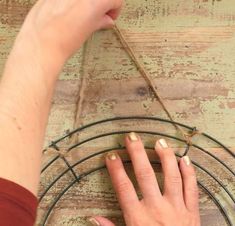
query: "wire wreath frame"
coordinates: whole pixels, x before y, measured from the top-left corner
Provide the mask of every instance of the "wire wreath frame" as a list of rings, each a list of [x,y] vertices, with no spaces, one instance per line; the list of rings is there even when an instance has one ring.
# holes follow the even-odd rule
[[[232,168],[213,153],[191,141],[196,135],[200,136],[217,145],[227,156],[232,162],[235,158],[235,154],[228,148],[216,139],[205,133],[198,131],[196,127],[191,127],[187,125],[180,123],[174,121],[163,100],[159,94],[156,86],[150,75],[141,62],[136,54],[127,41],[124,35],[116,24],[113,29],[123,47],[148,85],[157,100],[166,114],[169,120],[157,117],[129,116],[131,117],[118,117],[106,119],[82,126],[75,130],[52,142],[48,148],[54,152],[55,156],[46,163],[42,170],[42,174],[47,172],[57,161],[62,159],[66,167],[67,168],[52,180],[45,188],[40,195],[39,202],[41,202],[56,183],[68,173],[72,174],[74,178],[54,199],[42,219],[42,225],[45,226],[47,224],[52,213],[57,204],[66,193],[75,185],[80,183],[87,176],[98,171],[107,168],[103,165],[98,166],[78,174],[75,171],[75,167],[96,157],[115,150],[124,150],[125,146],[118,143],[114,146],[103,149],[97,150],[92,154],[86,156],[71,164],[67,158],[72,151],[82,147],[84,145],[99,139],[108,139],[113,136],[118,135],[122,135],[131,132],[136,132],[143,135],[164,137],[184,144],[185,148],[182,154],[176,154],[177,157],[181,157],[192,153],[192,148],[196,149],[198,153],[203,154],[212,159],[221,167],[223,167],[223,174],[229,174],[229,179],[224,176],[225,180],[223,182],[215,172],[211,172],[210,168],[204,166],[190,156],[192,162],[196,169],[202,172],[215,182],[223,194],[223,199],[227,202],[226,204],[222,203],[222,199],[214,192],[202,181],[198,178],[198,184],[203,191],[207,194],[220,211],[227,225],[232,226],[234,220],[233,216],[235,200],[235,196],[233,187],[230,187],[231,181],[234,181],[235,177],[235,173]],[[71,138],[80,135],[90,128],[94,129],[96,132],[96,126],[103,126],[108,123],[127,121],[131,121],[140,122],[144,121],[164,123],[173,126],[181,135],[181,137],[164,132],[155,131],[147,129],[140,130],[139,128],[130,130],[130,128],[123,130],[118,129],[111,132],[102,132],[82,140],[76,140]],[[61,144],[67,139],[72,141],[65,147]],[[160,161],[151,161],[151,165],[160,165]],[[154,150],[153,146],[144,146],[148,150]],[[123,163],[128,164],[132,162],[126,159]],[[45,154],[49,149],[44,149]]]
[[[170,125],[174,125],[175,124],[190,133],[195,132],[196,128],[181,123],[173,122],[171,120],[155,117],[132,116],[130,117],[118,117],[106,119],[85,125],[75,130],[52,142],[47,149],[44,150],[44,154],[47,154],[47,151],[53,149],[55,155],[46,163],[41,172],[43,174],[48,172],[58,160],[63,160],[66,166],[66,169],[58,173],[58,176],[54,178],[52,182],[44,188],[42,189],[39,199],[40,204],[57,182],[58,182],[68,173],[72,174],[74,178],[51,202],[43,217],[40,225],[46,226],[50,217],[56,206],[63,196],[74,186],[80,183],[87,176],[100,170],[105,169],[105,165],[101,165],[90,169],[85,172],[78,174],[74,169],[79,165],[93,158],[115,150],[123,150],[126,148],[118,143],[117,145],[105,149],[97,150],[92,154],[86,156],[72,164],[69,163],[67,156],[74,150],[79,150],[82,145],[87,144],[98,139],[110,139],[111,136],[118,135],[122,135],[133,131],[141,134],[164,137],[173,141],[177,141],[185,146],[183,154],[175,154],[179,157],[181,157],[192,152],[191,147],[195,149],[199,153],[204,155],[214,161],[218,164],[217,168],[222,167],[223,173],[226,173],[229,177],[231,182],[235,180],[235,173],[232,167],[227,164],[214,154],[197,144],[193,142],[190,147],[187,141],[174,135],[163,132],[148,130],[121,130],[115,129],[111,132],[103,133],[80,140],[68,145],[66,148],[60,146],[66,139],[70,139],[72,137],[80,135],[90,128],[96,131],[98,125],[102,127],[107,124],[121,122],[130,122],[134,123],[139,122],[147,122],[152,124],[157,123],[162,123]],[[212,191],[207,186],[203,181],[198,180],[198,185],[207,195],[210,198],[220,211],[227,225],[232,226],[234,225],[232,213],[235,202],[235,196],[233,188],[227,184],[227,181],[222,181],[215,172],[211,172],[210,167],[205,167],[193,158],[191,158],[192,162],[196,169],[204,173],[214,182],[221,191],[226,202],[226,204],[222,203],[220,198]],[[228,148],[218,140],[205,133],[201,133],[197,136],[201,136],[207,140],[214,143],[217,147],[221,149],[221,152],[225,153],[229,159],[233,161],[235,158],[235,154]],[[160,165],[160,161],[151,161],[151,165]],[[146,146],[146,150],[152,150],[153,146]],[[125,160],[124,163],[129,164],[130,160]]]

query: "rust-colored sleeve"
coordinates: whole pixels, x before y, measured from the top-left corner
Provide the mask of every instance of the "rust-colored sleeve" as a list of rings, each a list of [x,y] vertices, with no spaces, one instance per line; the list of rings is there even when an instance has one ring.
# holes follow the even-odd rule
[[[21,186],[15,183],[5,179],[0,178],[0,226],[33,226],[35,222],[38,202],[37,198],[29,191]]]

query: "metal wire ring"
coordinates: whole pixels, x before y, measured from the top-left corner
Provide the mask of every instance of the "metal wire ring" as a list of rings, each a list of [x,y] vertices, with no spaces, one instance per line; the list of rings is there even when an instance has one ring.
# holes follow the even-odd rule
[[[45,217],[43,221],[43,225],[45,225],[47,221],[50,214],[57,203],[60,199],[75,183],[80,181],[83,178],[91,173],[101,169],[106,168],[104,166],[91,170],[81,175],[77,175],[73,170],[75,166],[91,158],[103,153],[113,150],[114,149],[107,149],[95,153],[85,158],[70,166],[66,159],[63,159],[68,167],[65,171],[56,178],[46,189],[42,194],[40,198],[40,202],[53,185],[65,174],[70,171],[71,171],[76,179],[63,190],[54,201],[51,206],[47,212]],[[59,145],[60,142],[69,137],[84,130],[104,123],[122,120],[151,120],[163,122],[172,124],[176,123],[178,125],[191,131],[195,130],[195,127],[190,127],[180,123],[174,122],[174,123],[168,120],[154,117],[140,117],[120,117],[102,120],[97,122],[86,125],[75,130],[67,134],[61,138],[51,143],[50,147],[54,147],[58,151],[60,150]],[[226,211],[221,204],[211,192],[200,182],[198,182],[200,186],[210,197],[220,210],[224,217],[227,223],[232,226],[232,223]],[[100,138],[107,137],[111,135],[120,134],[126,133],[131,131],[118,131],[115,132],[103,134],[93,137],[87,139],[79,142],[67,148],[68,153],[69,152],[83,144]],[[230,198],[235,203],[235,199],[232,194],[221,181],[220,181],[206,169],[197,163],[192,161],[194,165],[203,171],[217,182]],[[214,159],[222,165],[235,177],[234,171],[217,157],[199,146],[194,144],[191,145],[209,156]],[[234,159],[234,153],[219,141],[204,133],[201,134],[201,135],[216,143],[221,147]],[[135,131],[141,133],[164,136],[185,143],[185,140],[174,136],[157,132],[147,131]],[[57,159],[59,159],[60,155],[57,155],[56,157],[49,161],[49,163],[43,168],[42,173],[46,171]],[[115,149],[120,149],[120,147],[116,147]],[[160,163],[152,162],[154,164],[158,164]],[[147,147],[145,148],[152,149]]]

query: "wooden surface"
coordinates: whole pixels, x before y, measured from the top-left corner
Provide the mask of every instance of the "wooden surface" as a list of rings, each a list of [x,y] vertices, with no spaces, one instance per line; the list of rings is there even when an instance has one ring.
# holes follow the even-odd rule
[[[234,152],[235,148],[235,16],[235,4],[233,0],[127,0],[121,17],[118,22],[128,41],[145,65],[155,82],[159,92],[176,121],[192,126],[217,138]],[[134,115],[166,117],[160,106],[154,99],[145,82],[123,49],[120,43],[112,31],[102,31],[94,34],[86,44],[65,66],[57,85],[45,140],[45,147],[53,140],[82,125],[102,119],[118,116],[130,116]],[[124,225],[119,208],[106,171],[102,170],[85,178],[78,184],[72,187],[58,203],[49,219],[48,225],[87,225],[85,218],[94,214],[106,215],[119,225]],[[2,72],[4,64],[14,39],[21,25],[26,14],[35,1],[28,0],[0,0],[0,72]],[[151,123],[147,121],[127,121],[108,124],[88,129],[62,143],[60,147],[65,148],[77,142],[101,133],[122,130],[141,130],[165,132],[175,135],[174,128],[160,123]],[[67,158],[71,164],[88,155],[109,147],[115,147],[122,142],[122,135],[117,135],[94,140],[74,149]],[[190,155],[194,161],[207,168],[223,182],[235,196],[234,178],[224,168],[207,156],[196,149],[192,149]],[[221,213],[205,192],[201,190],[200,206],[202,226],[211,226],[226,225]],[[40,206],[38,221],[39,226],[47,209],[58,194],[75,178],[68,172],[50,191]],[[197,170],[199,180],[207,186],[220,201],[231,216],[235,213],[231,202],[217,184],[201,171]],[[205,148],[209,152],[217,156],[234,170],[235,166],[235,161],[214,143],[199,136],[194,139],[195,143]],[[43,174],[40,189],[40,194],[53,179],[66,168],[62,160],[59,160]],[[75,168],[75,172],[79,174],[95,167],[103,164],[103,154],[87,161]],[[152,146],[157,136],[146,136],[141,133],[146,145]],[[182,144],[168,140],[178,153],[182,153]],[[44,157],[43,166],[56,154],[49,152]],[[155,167],[158,176],[161,177],[159,168]],[[157,158],[149,151],[150,159]],[[128,157],[123,153],[123,159]]]

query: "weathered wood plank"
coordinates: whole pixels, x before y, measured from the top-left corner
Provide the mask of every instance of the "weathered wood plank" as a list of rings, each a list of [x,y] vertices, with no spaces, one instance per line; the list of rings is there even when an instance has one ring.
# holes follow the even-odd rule
[[[145,1],[135,0],[128,0],[118,22],[128,41],[145,65],[157,85],[159,92],[173,116],[175,120],[197,128],[217,138],[235,151],[235,128],[234,124],[235,106],[235,6],[233,0],[149,0]],[[154,99],[145,82],[140,75],[112,31],[102,31],[95,34],[89,41],[85,50],[81,49],[65,66],[58,82],[54,98],[45,141],[45,145],[78,126],[109,117],[133,115],[166,117],[160,106]],[[110,217],[119,225],[123,225],[120,211],[106,171],[102,171],[93,174],[84,179],[79,185],[72,187],[59,203],[50,219],[49,225],[86,225],[86,217],[99,213]],[[13,42],[26,14],[35,1],[19,0],[0,0],[0,74],[3,70],[4,64]],[[140,130],[157,131],[177,135],[173,126],[156,123],[151,123],[147,121],[127,121],[118,123],[112,123],[88,129],[74,138],[60,144],[63,149],[74,143],[102,133],[125,130]],[[71,164],[82,158],[97,151],[123,143],[123,136],[117,135],[96,140],[87,143],[73,151],[67,158]],[[193,149],[190,153],[191,158],[208,169],[222,180],[234,194],[235,188],[231,183],[232,179],[230,174],[205,154]],[[203,191],[201,191],[201,216],[203,225],[208,226],[226,225],[218,209]],[[39,222],[51,202],[74,178],[70,172],[60,180],[49,192],[39,209]],[[217,156],[234,170],[234,160],[214,144],[197,135],[193,141]],[[199,170],[197,170],[199,179],[208,187],[225,206],[229,209],[229,201],[218,185]],[[61,159],[42,175],[40,193],[61,172],[67,168]],[[104,164],[104,157],[101,155],[79,166],[75,169],[77,173],[84,172],[92,167]],[[153,145],[158,136],[142,135],[147,145]],[[183,153],[182,144],[169,139],[170,143],[178,153]],[[43,161],[44,166],[55,154],[46,154]],[[81,77],[84,81],[82,94],[79,90],[81,87]],[[157,175],[161,178],[160,169],[156,167]],[[157,159],[154,155],[150,153],[150,159]],[[122,154],[123,158],[127,158],[126,154]],[[80,107],[78,112],[78,102]]]

